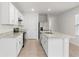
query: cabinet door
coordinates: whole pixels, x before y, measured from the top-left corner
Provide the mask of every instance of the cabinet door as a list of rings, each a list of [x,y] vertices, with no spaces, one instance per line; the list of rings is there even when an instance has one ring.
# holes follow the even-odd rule
[[[16,40],[14,39],[5,38],[1,38],[0,41],[0,57],[16,57]]]
[[[18,17],[22,20],[21,25],[25,24],[24,23],[23,20],[24,18],[22,14],[18,11]]]
[[[69,38],[64,38],[64,57],[69,57]]]
[[[42,45],[42,34],[40,34],[40,41]]]
[[[10,2],[9,5],[10,10],[9,8],[9,10],[10,14],[9,12],[10,20],[10,24],[14,24],[15,21],[14,16],[14,7]]]
[[[44,49],[44,40],[45,38],[43,34],[42,36],[42,39],[41,42]]]
[[[44,51],[46,48],[46,43],[47,37],[45,36],[43,36],[43,45]]]
[[[0,20],[1,24],[9,24],[9,4],[6,2],[1,2],[0,7],[1,8],[0,11]]]
[[[21,34],[21,35],[17,37],[17,47],[16,45],[17,51],[17,55],[18,55],[23,45],[23,34]]]
[[[17,51],[17,55],[18,55],[21,49],[21,45],[19,39],[17,37],[17,43],[16,41],[17,46],[16,44]]]
[[[16,41],[16,53],[17,57],[19,53],[19,43],[17,39]]]
[[[22,15],[18,10],[18,17],[21,18],[22,16]]]
[[[44,41],[45,40],[44,44],[44,48],[47,55],[48,55],[48,37],[45,37]]]
[[[20,34],[20,36],[18,36],[18,38],[20,42],[20,43],[21,48],[23,44],[23,34]]]
[[[41,40],[42,46],[46,54],[48,55],[48,39],[45,35],[41,35]]]
[[[15,7],[14,9],[14,20],[15,18],[14,24],[17,25],[18,25],[18,11]]]
[[[48,56],[51,57],[63,57],[64,55],[64,48],[63,50],[64,46],[64,43],[62,42],[64,42],[62,38],[49,38],[48,43]]]

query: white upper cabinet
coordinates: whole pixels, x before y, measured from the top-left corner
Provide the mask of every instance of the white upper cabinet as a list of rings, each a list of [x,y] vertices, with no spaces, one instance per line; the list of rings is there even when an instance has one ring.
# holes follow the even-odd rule
[[[9,11],[10,19],[10,24],[14,24],[15,22],[15,18],[14,14],[15,16],[14,7],[10,2],[9,4],[9,9],[10,7]]]
[[[5,2],[2,2],[0,5],[1,10],[0,13],[0,18],[1,24],[8,24],[9,22],[9,4]]]
[[[22,26],[23,24],[23,16],[17,8],[15,6],[14,11],[14,17],[15,21],[14,24],[17,25],[18,25],[18,23],[19,17],[21,21],[22,19]]]
[[[21,25],[23,25],[23,16],[18,10],[18,17],[21,21],[22,19]]]
[[[20,13],[16,7],[15,9],[15,7],[12,3],[6,2],[2,2],[1,4],[0,2],[0,7],[1,9],[0,13],[0,17],[1,21],[0,19],[1,23],[1,24],[5,24],[18,25],[18,18],[20,17],[19,14]],[[22,15],[22,14],[21,13],[21,15]],[[21,17],[22,19],[22,16]]]
[[[18,11],[15,7],[14,10],[15,11],[14,14],[15,20],[14,24],[17,25],[18,25]]]

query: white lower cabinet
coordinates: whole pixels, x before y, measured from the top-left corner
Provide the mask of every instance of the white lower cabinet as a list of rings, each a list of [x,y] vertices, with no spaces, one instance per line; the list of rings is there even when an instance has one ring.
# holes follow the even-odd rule
[[[45,52],[48,57],[68,57],[69,55],[69,39],[67,38],[57,38],[53,37],[51,38],[44,35],[41,35],[41,43],[43,48]]]
[[[23,41],[22,37],[24,36],[20,35],[18,35],[22,38],[21,39],[17,36],[16,38],[0,38],[0,57],[14,57],[18,56],[23,44],[22,41],[23,43],[22,39]]]
[[[22,37],[24,36],[20,35],[17,39],[16,43],[16,47],[17,53],[16,51],[17,57],[23,45],[23,38]]]
[[[60,38],[49,38],[48,43],[48,56],[51,57],[63,57],[64,55],[64,50],[63,52],[64,48],[63,44],[64,40]]]
[[[3,38],[1,38],[0,41],[0,57],[12,57],[16,56],[16,39]]]
[[[41,35],[41,43],[44,49],[44,50],[48,56],[48,38],[47,37],[43,35],[42,37]]]

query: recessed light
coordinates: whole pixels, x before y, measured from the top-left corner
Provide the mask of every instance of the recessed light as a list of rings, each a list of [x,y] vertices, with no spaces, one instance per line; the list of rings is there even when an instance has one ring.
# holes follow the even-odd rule
[[[51,11],[50,7],[48,10],[49,11]]]
[[[34,7],[33,9],[32,7],[32,11],[35,11]]]

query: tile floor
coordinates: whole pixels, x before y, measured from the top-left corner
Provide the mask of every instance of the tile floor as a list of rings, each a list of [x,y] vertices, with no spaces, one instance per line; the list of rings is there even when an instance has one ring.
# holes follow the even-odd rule
[[[46,57],[46,55],[43,49],[38,41],[39,40],[36,40],[32,39],[34,40],[30,39],[32,40],[27,40],[25,44],[25,45],[24,49],[23,47],[19,55],[19,57]]]

